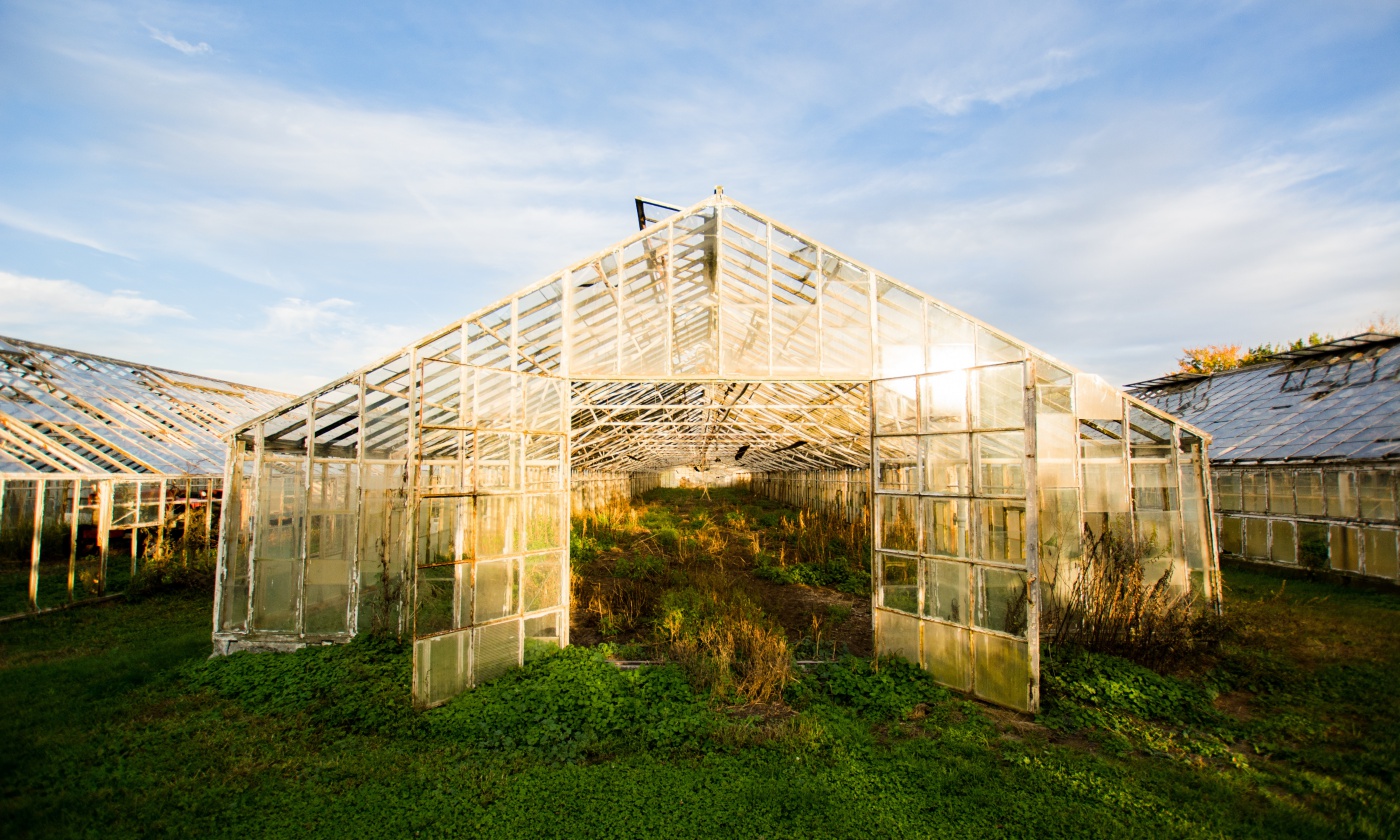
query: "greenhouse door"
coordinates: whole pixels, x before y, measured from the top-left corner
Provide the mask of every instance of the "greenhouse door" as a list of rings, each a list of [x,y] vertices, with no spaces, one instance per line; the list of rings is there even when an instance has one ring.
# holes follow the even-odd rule
[[[568,383],[561,379],[463,364],[451,358],[420,358],[415,383],[416,417],[411,504],[412,560],[413,696],[419,707],[433,706],[525,662],[542,650],[567,644],[568,520]]]
[[[1038,706],[1038,622],[1034,434],[1027,422],[1034,410],[1025,361],[872,382],[872,561],[875,646],[878,655],[899,655],[918,663],[942,684],[1010,708],[1034,712]]]

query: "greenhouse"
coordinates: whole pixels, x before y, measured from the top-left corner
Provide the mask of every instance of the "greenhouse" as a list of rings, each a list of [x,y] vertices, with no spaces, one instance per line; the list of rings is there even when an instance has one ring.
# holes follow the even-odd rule
[[[719,191],[683,211],[637,200],[641,230],[511,296],[235,429],[228,464],[214,639],[217,651],[273,650],[340,641],[376,627],[412,635],[414,700],[432,706],[569,640],[569,516],[689,474],[720,480],[746,473],[754,491],[871,522],[875,649],[920,663],[945,685],[1018,710],[1038,708],[1040,602],[1072,583],[1086,533],[1118,528],[1150,547],[1149,576],[1212,601],[1218,596],[1205,435],[1168,415],[736,202]]]
[[[1227,555],[1255,562],[1318,569],[1394,582],[1400,579],[1400,507],[1397,503],[1400,454],[1400,335],[1365,333],[1280,354],[1263,363],[1212,375],[1183,373],[1129,386],[1143,398],[1208,429],[1215,438],[1212,454],[1220,550]]]
[[[182,555],[213,544],[217,534],[227,433],[235,424],[286,401],[288,394],[8,338],[0,337],[0,617],[24,615],[122,591],[143,558],[162,553]]]

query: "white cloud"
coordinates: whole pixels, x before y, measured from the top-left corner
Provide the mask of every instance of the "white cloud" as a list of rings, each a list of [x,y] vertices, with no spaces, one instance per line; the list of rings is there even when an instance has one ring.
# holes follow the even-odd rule
[[[5,303],[0,309],[0,325],[26,327],[99,322],[105,324],[137,325],[158,318],[188,319],[189,315],[181,309],[128,292],[107,294],[72,281],[37,278],[0,271],[0,300]]]
[[[186,55],[192,55],[207,54],[212,52],[210,45],[204,42],[193,44],[176,37],[172,34],[146,25],[153,39],[174,49]]]

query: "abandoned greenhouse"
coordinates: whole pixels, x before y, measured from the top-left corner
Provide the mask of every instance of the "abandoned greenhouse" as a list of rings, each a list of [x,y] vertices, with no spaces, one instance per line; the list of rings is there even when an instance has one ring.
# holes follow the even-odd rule
[[[21,615],[122,591],[143,557],[155,552],[187,552],[212,543],[216,537],[228,432],[237,423],[286,401],[286,394],[9,338],[0,337],[0,617]]]
[[[538,649],[569,643],[569,515],[660,484],[670,470],[749,475],[753,491],[829,512],[871,517],[875,649],[915,660],[948,686],[1015,709],[1038,708],[1040,599],[1071,581],[1086,529],[1130,528],[1152,546],[1151,576],[1214,601],[1219,590],[1211,527],[1206,437],[1195,428],[717,193],[684,211],[638,201],[641,229],[608,248],[365,367],[239,426],[232,436],[213,637],[217,651],[272,650],[345,640],[372,627],[398,627],[413,638],[413,693],[419,705],[434,705],[528,660]]]
[[[1220,551],[1252,561],[1323,569],[1392,581],[1400,577],[1398,554],[1397,482],[1400,466],[1400,335],[1367,333],[1279,354],[1267,362],[1212,375],[1181,373],[1129,386],[1140,397],[1209,431],[1215,437],[1211,453]]]

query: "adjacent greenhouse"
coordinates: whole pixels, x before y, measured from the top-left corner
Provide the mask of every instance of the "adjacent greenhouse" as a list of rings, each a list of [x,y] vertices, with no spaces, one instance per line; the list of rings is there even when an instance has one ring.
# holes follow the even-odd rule
[[[214,544],[217,533],[227,435],[233,425],[285,401],[289,395],[9,338],[0,337],[0,617],[11,617],[122,591],[142,560],[154,554],[180,555]]]
[[[642,230],[553,276],[238,428],[232,438],[214,639],[218,650],[279,649],[346,639],[372,628],[403,630],[414,638],[413,691],[418,703],[431,706],[569,640],[569,514],[672,481],[686,471],[716,475],[748,473],[754,491],[872,522],[876,648],[917,661],[949,686],[1016,709],[1038,708],[1040,602],[1072,583],[1086,530],[1120,529],[1150,546],[1151,578],[1217,598],[1205,436],[1162,412],[717,193],[685,211],[638,201]]]
[[[1396,500],[1400,468],[1400,335],[1366,333],[1281,354],[1264,363],[1214,375],[1178,374],[1130,386],[1141,397],[1210,431],[1216,440],[1212,452],[1220,550],[1226,554],[1257,562],[1322,569],[1391,581],[1400,580],[1400,517]]]

